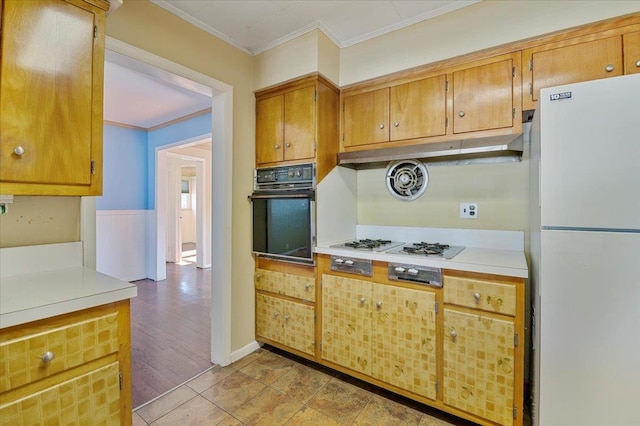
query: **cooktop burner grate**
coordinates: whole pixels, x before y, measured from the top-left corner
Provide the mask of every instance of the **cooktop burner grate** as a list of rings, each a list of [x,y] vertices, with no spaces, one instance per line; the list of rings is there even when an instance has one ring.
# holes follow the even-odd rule
[[[345,246],[348,247],[358,249],[371,249],[380,247],[391,243],[391,240],[387,240],[375,239],[377,240],[369,239],[360,239],[362,240],[357,240],[345,243]]]
[[[409,253],[414,254],[437,255],[441,255],[451,247],[446,244],[421,242],[419,243],[414,243],[410,246],[403,247],[403,251]]]

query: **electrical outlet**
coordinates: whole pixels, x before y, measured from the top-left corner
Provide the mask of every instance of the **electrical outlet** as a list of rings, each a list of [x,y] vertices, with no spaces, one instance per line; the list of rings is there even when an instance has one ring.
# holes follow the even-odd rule
[[[478,219],[478,203],[468,202],[460,203],[460,218],[467,219]]]

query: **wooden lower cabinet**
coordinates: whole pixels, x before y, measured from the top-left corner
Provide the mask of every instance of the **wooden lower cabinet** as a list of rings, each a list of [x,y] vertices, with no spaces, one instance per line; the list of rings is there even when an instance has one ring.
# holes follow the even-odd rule
[[[256,262],[255,284],[256,292],[256,340],[273,345],[310,359],[315,359],[316,353],[316,314],[315,303],[316,297],[315,272],[312,266],[300,265],[258,258]]]
[[[434,292],[368,282],[362,280],[322,274],[322,359],[341,365],[402,389],[432,399],[436,398],[436,320]]]
[[[132,421],[131,412],[130,322],[129,301],[127,300],[0,330],[0,425],[62,424],[99,425],[130,425]]]

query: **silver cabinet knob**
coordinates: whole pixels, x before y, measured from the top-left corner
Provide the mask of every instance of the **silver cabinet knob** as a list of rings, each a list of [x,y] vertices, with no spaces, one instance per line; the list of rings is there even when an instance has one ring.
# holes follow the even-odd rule
[[[284,319],[288,321],[290,318],[290,316],[289,315],[285,315],[284,318]]]
[[[14,148],[14,153],[19,156],[22,156],[25,152],[24,148],[22,146],[18,146]]]
[[[479,292],[475,292],[473,295],[473,296],[477,303],[480,301],[481,296]]]
[[[419,272],[417,269],[413,268],[409,268],[407,271],[408,274],[414,276],[418,276]]]
[[[379,309],[383,308],[382,307],[382,303],[383,302],[379,301],[376,303],[376,307]]]
[[[346,266],[352,266],[354,265],[354,261],[352,260],[345,260],[344,263]]]
[[[276,144],[274,148],[276,149],[280,149],[280,145]]]
[[[312,284],[305,284],[305,289],[308,290],[310,289],[311,285]]]
[[[273,317],[278,317],[279,315],[278,311],[277,313],[276,311],[273,315],[275,316]]]
[[[54,359],[55,355],[53,352],[49,351],[48,351],[44,353],[41,358],[42,362],[47,363],[51,362]]]
[[[605,69],[608,72],[612,72],[614,70],[614,66],[611,64],[610,64],[606,66]]]
[[[454,340],[455,340],[457,336],[457,332],[455,330],[451,330],[450,335],[450,337]]]
[[[255,276],[256,281],[257,280],[261,280],[263,276],[261,273],[257,273]]]
[[[463,111],[459,111],[458,113],[459,117],[463,117],[465,116],[465,112]]]
[[[379,128],[381,129],[385,129],[383,128],[385,127],[383,123],[381,123],[380,125],[379,123]]]
[[[393,123],[394,127],[398,127],[399,126],[399,122],[396,121]]]
[[[292,146],[291,145],[290,143],[286,143],[285,146],[286,147],[288,148]]]
[[[635,67],[640,67],[640,60],[638,60],[635,65],[637,66]]]
[[[361,304],[364,304],[366,301],[367,300],[363,297],[362,296],[359,300]]]

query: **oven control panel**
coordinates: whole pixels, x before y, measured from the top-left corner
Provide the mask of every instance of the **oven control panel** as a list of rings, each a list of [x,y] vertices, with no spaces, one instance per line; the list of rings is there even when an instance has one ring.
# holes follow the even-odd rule
[[[255,169],[254,176],[254,190],[281,190],[304,189],[313,189],[315,186],[315,171],[313,163],[295,165]]]
[[[330,268],[332,271],[336,271],[355,274],[370,277],[373,275],[373,268],[371,260],[338,256],[331,256],[331,261]]]
[[[401,281],[406,281],[437,287],[442,287],[442,273],[440,268],[394,263],[388,263],[388,277],[390,280]]]

